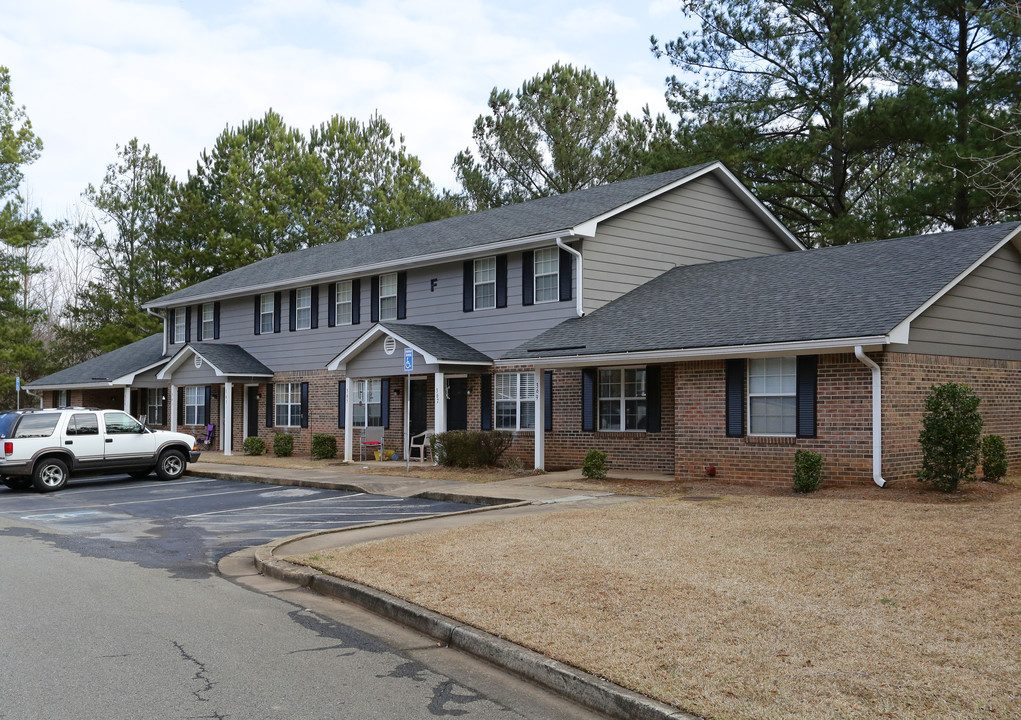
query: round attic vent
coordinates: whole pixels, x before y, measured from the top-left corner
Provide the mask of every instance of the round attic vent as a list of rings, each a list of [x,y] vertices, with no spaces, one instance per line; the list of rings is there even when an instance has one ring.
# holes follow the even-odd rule
[[[384,342],[384,351],[388,356],[394,354],[396,347],[396,340],[391,336],[387,336]]]
[[[198,355],[194,355],[193,361],[195,368],[201,368],[203,361],[202,357]]]

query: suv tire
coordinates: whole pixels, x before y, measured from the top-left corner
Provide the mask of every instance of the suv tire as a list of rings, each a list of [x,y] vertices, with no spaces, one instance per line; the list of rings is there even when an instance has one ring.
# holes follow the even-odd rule
[[[169,449],[161,454],[157,463],[156,470],[157,475],[160,480],[174,480],[180,477],[184,472],[186,468],[186,463],[185,458],[182,452],[174,449]]]
[[[60,490],[68,483],[68,467],[64,461],[54,458],[47,458],[36,464],[32,476],[32,483],[39,492],[50,492]]]

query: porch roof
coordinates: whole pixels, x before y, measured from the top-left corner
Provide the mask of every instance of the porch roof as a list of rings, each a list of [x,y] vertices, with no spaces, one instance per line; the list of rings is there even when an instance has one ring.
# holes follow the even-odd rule
[[[123,385],[130,385],[135,375],[146,370],[150,370],[169,361],[170,357],[163,355],[163,338],[161,334],[155,334],[148,337],[86,361],[35,380],[27,384],[26,388],[44,390],[53,389]]]
[[[428,364],[492,365],[492,358],[434,326],[399,323],[377,323],[349,345],[328,364],[327,369],[335,370],[367,348],[376,338],[387,335],[418,352]]]
[[[570,319],[504,354],[502,361],[533,361],[600,356],[600,362],[670,354],[674,357],[776,351],[799,347],[805,350],[851,343],[864,345],[906,341],[907,323],[1002,246],[1021,236],[1021,223],[1016,222],[955,231],[738,260],[676,267],[585,317]]]
[[[160,379],[168,379],[188,358],[198,356],[211,367],[217,376],[273,377],[273,371],[239,345],[215,343],[190,343],[175,354],[157,376]]]

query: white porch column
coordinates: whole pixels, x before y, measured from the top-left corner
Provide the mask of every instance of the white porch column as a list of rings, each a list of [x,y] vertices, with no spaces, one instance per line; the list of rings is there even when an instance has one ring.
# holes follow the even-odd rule
[[[178,422],[179,418],[177,416],[178,402],[177,400],[178,386],[171,384],[169,388],[169,424],[170,430],[176,432],[178,429]]]
[[[435,396],[434,409],[434,433],[439,434],[447,431],[446,404],[446,386],[444,373],[437,371],[434,375],[434,392]]]
[[[534,458],[534,466],[536,470],[544,470],[544,448],[545,394],[543,370],[538,368],[534,371],[535,379],[535,403]]]
[[[125,386],[123,390],[123,406],[124,412],[130,415],[131,413],[131,404],[130,400],[131,390],[130,386]]]
[[[353,391],[351,378],[346,378],[344,386],[345,386],[344,406],[345,410],[344,419],[345,417],[344,456],[345,462],[349,463],[353,462],[353,414],[352,397]]]
[[[233,383],[226,381],[224,383],[224,417],[221,418],[221,434],[223,445],[223,451],[225,456],[232,456],[232,420],[233,416],[232,405],[232,391]]]

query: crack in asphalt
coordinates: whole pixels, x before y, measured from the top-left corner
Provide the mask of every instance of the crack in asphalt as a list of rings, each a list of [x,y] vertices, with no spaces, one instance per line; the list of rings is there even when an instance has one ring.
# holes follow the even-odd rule
[[[184,649],[183,645],[173,640],[172,643],[178,650],[183,659],[193,664],[198,668],[193,677],[196,680],[205,686],[191,692],[199,702],[208,702],[209,698],[202,695],[213,691],[215,685],[209,677],[208,671],[204,663],[200,661]],[[220,717],[217,713],[216,717]]]

